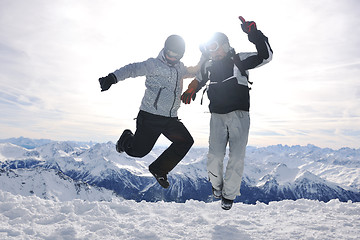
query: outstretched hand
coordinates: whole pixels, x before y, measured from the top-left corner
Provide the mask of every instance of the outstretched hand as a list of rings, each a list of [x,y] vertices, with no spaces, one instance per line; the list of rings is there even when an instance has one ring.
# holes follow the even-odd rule
[[[99,78],[100,88],[101,86],[101,91],[104,91],[108,90],[111,86],[111,85],[116,83],[117,81],[116,76],[112,73],[109,74],[105,77],[103,77]]]
[[[256,23],[253,21],[247,21],[241,16],[239,16],[240,21],[242,22],[241,26],[243,31],[248,34],[252,31],[256,30],[257,29],[256,27]]]

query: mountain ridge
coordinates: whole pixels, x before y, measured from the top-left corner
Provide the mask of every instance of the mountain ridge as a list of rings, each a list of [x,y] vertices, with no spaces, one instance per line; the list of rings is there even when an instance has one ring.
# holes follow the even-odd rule
[[[0,165],[2,170],[31,169],[51,169],[62,173],[73,180],[114,191],[119,196],[137,201],[168,201],[183,202],[192,199],[208,202],[212,201],[211,192],[211,186],[207,179],[206,164],[207,148],[193,148],[169,175],[169,180],[171,185],[169,189],[162,189],[148,171],[147,167],[165,148],[156,146],[145,158],[133,158],[126,155],[116,153],[113,142],[88,144],[72,142],[52,142],[37,147],[28,149],[11,143],[0,143]],[[235,200],[247,203],[255,203],[259,201],[267,203],[276,200],[305,198],[326,201],[337,198],[343,201],[360,201],[360,149],[345,148],[337,150],[326,148],[320,148],[313,145],[301,146],[274,145],[262,148],[248,147],[245,162],[245,168],[241,190],[242,195]]]

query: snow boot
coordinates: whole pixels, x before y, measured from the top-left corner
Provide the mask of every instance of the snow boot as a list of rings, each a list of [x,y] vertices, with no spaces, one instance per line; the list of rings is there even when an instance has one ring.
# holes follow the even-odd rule
[[[151,170],[149,166],[149,169],[150,173],[154,176],[157,181],[162,187],[166,189],[167,188],[168,188],[170,184],[169,183],[167,179],[167,176],[165,175],[163,176],[159,175],[152,170]]]
[[[225,199],[227,198],[222,197],[221,204],[222,209],[226,210],[230,210],[233,204],[233,200]]]
[[[131,130],[127,129],[125,130],[124,130],[122,134],[116,144],[116,151],[120,153],[124,152],[126,148],[127,145],[126,144],[127,140],[131,138],[133,136],[133,132],[132,134]]]
[[[222,191],[220,190],[218,190],[213,187],[212,186],[213,197],[217,199],[220,199],[222,196]]]

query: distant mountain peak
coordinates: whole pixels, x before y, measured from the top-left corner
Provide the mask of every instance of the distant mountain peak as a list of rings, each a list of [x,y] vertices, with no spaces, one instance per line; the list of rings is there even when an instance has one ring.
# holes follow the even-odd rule
[[[145,158],[132,158],[124,153],[120,154],[116,152],[114,142],[85,144],[68,141],[64,142],[52,141],[31,150],[11,143],[0,143],[0,164],[3,171],[15,171],[26,170],[30,173],[37,174],[36,170],[44,170],[43,175],[60,173],[72,180],[115,191],[118,195],[128,199],[154,201],[158,200],[184,202],[189,199],[208,201],[211,197],[211,185],[208,180],[206,165],[208,148],[193,148],[168,176],[171,185],[169,189],[162,189],[148,171],[148,166],[164,151],[165,147],[155,147]],[[267,202],[275,200],[305,198],[324,200],[336,198],[344,200],[360,201],[360,149],[342,149],[338,150],[324,149],[312,145],[298,146],[277,145],[262,148],[248,147],[245,162],[245,167],[241,190],[242,195],[236,200],[248,203],[259,201]],[[46,184],[47,179],[32,177]],[[11,186],[14,182],[10,181],[3,185]],[[57,187],[62,189],[61,184]]]

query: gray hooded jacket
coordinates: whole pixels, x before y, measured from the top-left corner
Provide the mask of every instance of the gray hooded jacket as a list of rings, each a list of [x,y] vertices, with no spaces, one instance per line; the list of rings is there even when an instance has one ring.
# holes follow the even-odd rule
[[[166,62],[163,50],[159,54],[157,58],[149,58],[148,60],[141,62],[129,64],[115,71],[114,73],[118,82],[129,78],[133,78],[141,76],[146,76],[145,84],[146,88],[144,96],[141,103],[140,109],[149,113],[169,117],[177,117],[177,110],[179,109],[181,101],[181,96],[183,85],[183,79],[186,78],[195,77],[196,71],[189,70],[181,61],[173,66]]]

